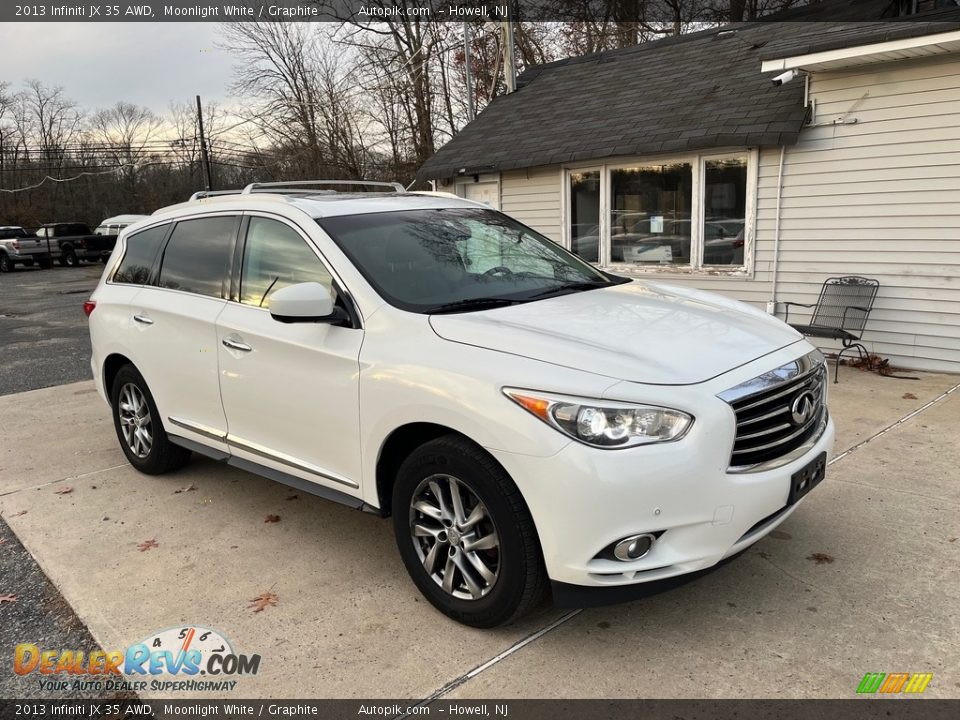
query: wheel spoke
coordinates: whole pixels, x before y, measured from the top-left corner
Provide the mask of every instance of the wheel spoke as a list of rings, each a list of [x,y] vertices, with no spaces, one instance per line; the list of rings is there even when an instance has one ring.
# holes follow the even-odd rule
[[[459,482],[454,478],[450,476],[448,483],[453,507],[454,519],[457,524],[462,526],[466,519],[463,504],[463,500],[461,496]]]
[[[452,593],[454,588],[454,580],[455,564],[453,559],[448,553],[444,571],[442,587],[448,593]]]
[[[443,496],[439,483],[434,480],[429,483],[429,486],[434,495],[439,507],[441,514],[441,519],[453,519],[453,515],[449,509]]]
[[[438,521],[442,520],[443,514],[440,508],[433,505],[425,499],[421,499],[414,503],[413,508],[422,514],[428,517]]]
[[[424,567],[429,575],[433,575],[437,560],[442,548],[442,544],[438,542],[435,542],[426,556],[423,561]]]
[[[464,529],[472,527],[487,516],[485,507],[481,504],[477,504],[472,511],[469,517],[460,525]]]
[[[418,523],[414,525],[414,535],[418,537],[431,537],[436,539],[442,528],[438,528],[430,527],[423,523]]]
[[[471,596],[476,600],[483,595],[483,589],[474,576],[467,563],[463,558],[463,553],[458,552],[453,559],[461,574],[470,592]]]
[[[496,579],[496,575],[483,561],[477,553],[468,553],[467,557],[470,563],[488,584],[492,583]]]
[[[482,537],[471,539],[464,539],[463,548],[465,552],[473,552],[479,550],[487,550],[495,548],[499,546],[499,542],[496,533],[491,533]]]

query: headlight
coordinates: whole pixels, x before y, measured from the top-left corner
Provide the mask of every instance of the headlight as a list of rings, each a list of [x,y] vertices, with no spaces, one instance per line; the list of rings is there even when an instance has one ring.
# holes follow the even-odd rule
[[[505,395],[536,417],[574,439],[591,446],[612,449],[677,440],[684,436],[694,421],[693,416],[680,411],[662,407],[603,400],[595,400],[563,396],[510,388],[504,388]]]

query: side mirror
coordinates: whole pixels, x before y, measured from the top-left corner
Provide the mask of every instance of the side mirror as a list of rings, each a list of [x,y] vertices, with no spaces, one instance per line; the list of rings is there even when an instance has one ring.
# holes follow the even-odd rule
[[[271,316],[277,321],[287,323],[307,323],[343,324],[351,322],[347,311],[334,305],[334,299],[329,289],[318,282],[305,282],[281,288],[271,295],[269,308]]]

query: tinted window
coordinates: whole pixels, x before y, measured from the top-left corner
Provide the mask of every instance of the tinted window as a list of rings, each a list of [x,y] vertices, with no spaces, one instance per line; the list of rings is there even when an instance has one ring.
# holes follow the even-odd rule
[[[113,282],[140,285],[146,284],[149,278],[151,269],[161,244],[170,226],[165,224],[142,231],[132,235],[127,238],[124,256],[113,278]]]
[[[241,303],[269,308],[269,296],[283,287],[304,282],[318,282],[330,288],[332,284],[332,279],[326,268],[299,234],[286,224],[269,219],[254,217],[250,220],[244,252],[241,280],[240,299]]]
[[[221,290],[226,276],[230,245],[236,227],[236,217],[216,217],[184,221],[177,223],[163,254],[158,286],[214,297],[221,297]]]

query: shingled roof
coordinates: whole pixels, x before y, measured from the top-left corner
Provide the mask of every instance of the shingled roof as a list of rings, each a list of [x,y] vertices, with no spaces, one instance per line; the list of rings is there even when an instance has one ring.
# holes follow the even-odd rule
[[[761,74],[761,62],[773,53],[812,47],[832,23],[796,23],[762,22],[733,25],[532,67],[520,76],[516,92],[496,98],[476,118],[422,166],[417,177],[421,180],[622,156],[706,150],[723,147],[787,145],[796,143],[805,119],[803,82],[773,86],[770,73]],[[860,45],[856,28],[847,23],[842,34],[845,45]],[[877,37],[877,23],[862,23],[862,35]]]

